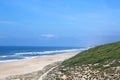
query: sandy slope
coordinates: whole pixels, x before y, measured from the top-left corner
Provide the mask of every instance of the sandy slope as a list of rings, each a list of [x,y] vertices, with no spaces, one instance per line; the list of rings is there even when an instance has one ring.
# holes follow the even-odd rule
[[[58,61],[62,61],[71,57],[77,54],[77,52],[75,53],[69,53],[56,55],[52,56],[42,57],[26,60],[23,60],[17,61],[6,63],[0,64],[0,79],[3,78],[13,75],[19,75],[29,73],[36,71],[41,70],[47,65],[51,64]]]

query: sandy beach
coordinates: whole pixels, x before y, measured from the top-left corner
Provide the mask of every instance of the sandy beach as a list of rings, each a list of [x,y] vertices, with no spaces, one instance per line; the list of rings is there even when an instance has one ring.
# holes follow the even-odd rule
[[[34,72],[35,71],[41,70],[46,66],[55,62],[60,61],[64,61],[64,60],[69,58],[72,57],[78,53],[79,52],[75,52],[73,53],[69,53],[61,54],[50,56],[39,57],[37,58],[24,60],[16,61],[5,63],[0,64],[0,79],[2,79],[9,76],[16,75],[20,75]]]

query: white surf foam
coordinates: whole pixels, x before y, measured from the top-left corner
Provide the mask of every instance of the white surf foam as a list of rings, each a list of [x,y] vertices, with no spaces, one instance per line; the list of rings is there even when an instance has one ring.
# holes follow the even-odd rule
[[[67,50],[59,50],[49,51],[37,52],[27,52],[19,53],[15,53],[15,55],[30,55],[31,54],[38,55],[42,54],[40,55],[45,54],[60,53],[66,53],[71,52],[82,51],[86,49],[69,49]]]
[[[55,53],[55,55],[60,54],[74,52],[80,52],[88,49],[90,48],[83,48],[79,49],[74,49],[60,50],[49,51],[37,52],[26,52],[20,53],[16,53],[12,55],[6,56],[7,55],[3,56],[0,56],[0,58],[14,57],[18,58],[17,57],[19,58],[20,57],[23,59],[13,59],[7,60],[9,59],[5,60],[1,60],[0,63],[9,62],[21,60],[28,59],[30,59],[38,57],[42,57],[49,56]],[[28,56],[30,55],[36,55],[34,56]],[[25,55],[27,56],[24,56]]]

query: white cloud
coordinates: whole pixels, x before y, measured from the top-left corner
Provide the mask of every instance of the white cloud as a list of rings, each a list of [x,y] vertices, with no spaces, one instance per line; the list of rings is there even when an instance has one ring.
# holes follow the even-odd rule
[[[55,35],[53,34],[42,34],[41,37],[44,38],[48,39],[55,38]]]

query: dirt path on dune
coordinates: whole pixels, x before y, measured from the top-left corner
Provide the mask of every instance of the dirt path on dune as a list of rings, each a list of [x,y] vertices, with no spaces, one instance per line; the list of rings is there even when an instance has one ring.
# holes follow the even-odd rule
[[[53,67],[46,72],[41,76],[40,77],[38,80],[42,80],[46,75],[47,77],[47,74],[55,68],[59,66],[58,65],[54,67]]]

